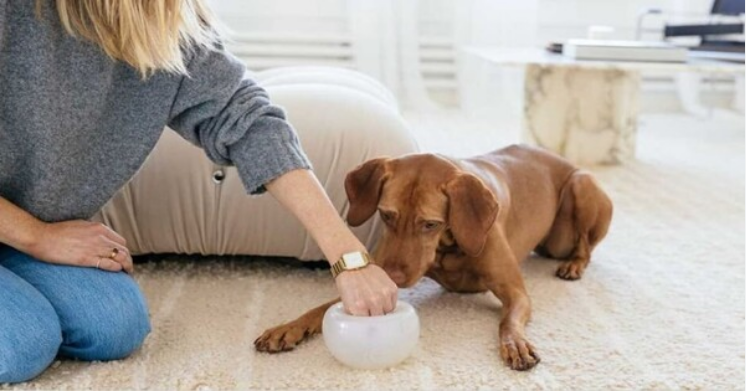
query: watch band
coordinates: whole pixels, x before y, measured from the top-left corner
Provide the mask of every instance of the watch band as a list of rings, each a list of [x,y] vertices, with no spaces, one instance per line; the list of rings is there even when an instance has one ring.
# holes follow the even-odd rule
[[[331,266],[331,270],[333,278],[336,278],[340,273],[345,271],[361,269],[370,264],[370,255],[366,252],[350,252],[352,253],[347,253],[341,256],[340,259]],[[356,256],[359,254],[365,262],[363,264],[355,267],[351,267],[347,265],[345,258],[351,256]]]

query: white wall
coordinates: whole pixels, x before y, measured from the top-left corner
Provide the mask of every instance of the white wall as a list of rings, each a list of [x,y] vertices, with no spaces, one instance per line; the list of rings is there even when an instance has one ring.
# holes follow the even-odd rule
[[[312,36],[339,38],[321,44],[301,43],[314,48],[307,55],[296,57],[288,55],[296,48],[293,42],[282,43],[280,51],[273,60],[255,60],[269,51],[256,49],[257,42],[250,43],[252,49],[244,53],[244,58],[251,59],[257,68],[300,63],[324,63],[361,69],[387,84],[400,98],[407,93],[403,83],[406,67],[400,58],[410,52],[392,36],[401,34],[401,26],[397,29],[395,19],[403,4],[414,1],[417,8],[416,28],[419,32],[421,46],[419,56],[423,84],[437,101],[457,104],[455,50],[460,44],[484,44],[506,46],[542,46],[549,42],[584,36],[589,25],[606,25],[614,28],[613,38],[633,39],[638,13],[646,7],[660,8],[673,20],[699,20],[709,12],[712,0],[417,0],[212,0],[213,9],[229,28],[238,33],[291,34],[295,37]],[[658,110],[676,110],[678,106],[672,75],[645,74],[644,89],[652,99],[643,100],[643,109]],[[709,84],[706,93],[713,102],[726,103],[733,91],[731,80]],[[647,27],[657,31],[662,25],[663,17],[651,16],[645,19]],[[644,36],[655,40],[657,34],[653,31]],[[320,50],[318,45],[326,45],[326,49]]]
[[[237,32],[259,31],[264,32],[296,32],[337,33],[346,31],[348,27],[345,19],[348,0],[210,0],[212,8],[223,22]]]

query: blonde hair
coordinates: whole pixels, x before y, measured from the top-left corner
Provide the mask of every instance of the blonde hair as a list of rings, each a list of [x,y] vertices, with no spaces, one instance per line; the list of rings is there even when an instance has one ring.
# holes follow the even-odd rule
[[[187,75],[183,51],[198,46],[214,48],[219,38],[213,15],[203,0],[55,0],[58,15],[62,25],[72,36],[80,36],[98,45],[112,59],[123,61],[139,71],[144,78],[159,70]],[[41,0],[37,0],[37,12],[41,15]]]

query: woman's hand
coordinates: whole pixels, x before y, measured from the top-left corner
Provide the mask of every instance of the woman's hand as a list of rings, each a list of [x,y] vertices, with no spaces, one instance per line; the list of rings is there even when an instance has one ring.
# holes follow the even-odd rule
[[[39,227],[34,243],[27,251],[30,255],[40,260],[52,263],[95,268],[115,272],[124,270],[128,273],[133,273],[133,263],[124,238],[103,224],[80,220],[55,223],[44,223]]]
[[[357,270],[344,271],[337,275],[335,281],[345,309],[348,313],[358,316],[376,316],[385,314],[395,310],[397,299],[397,286],[379,266],[372,264]]]
[[[340,217],[313,173],[307,170],[293,170],[266,184],[268,191],[284,206],[298,218],[314,238],[330,263],[336,262],[343,254],[358,251],[363,252],[366,248],[355,236]],[[371,264],[358,270],[343,271],[335,278],[338,291],[342,299],[345,309],[349,313],[362,316],[379,315],[392,311],[395,307],[397,299],[397,286],[379,266]]]

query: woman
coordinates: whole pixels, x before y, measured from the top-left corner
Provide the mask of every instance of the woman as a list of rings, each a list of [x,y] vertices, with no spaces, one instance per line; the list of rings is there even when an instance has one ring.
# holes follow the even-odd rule
[[[150,329],[145,301],[131,274],[134,268],[124,239],[108,227],[87,221],[139,168],[167,125],[198,146],[215,162],[235,165],[248,193],[257,194],[267,191],[298,217],[317,242],[328,260],[333,262],[349,252],[365,252],[365,248],[346,227],[316,179],[294,133],[280,109],[270,104],[266,92],[244,76],[244,66],[220,47],[210,14],[202,0],[52,0],[22,1],[0,0],[0,321],[0,383],[25,381],[41,373],[58,354],[87,361],[124,358],[140,346]],[[392,310],[396,300],[396,287],[381,268],[371,265],[338,274],[335,283],[347,310],[358,315],[378,315]]]

